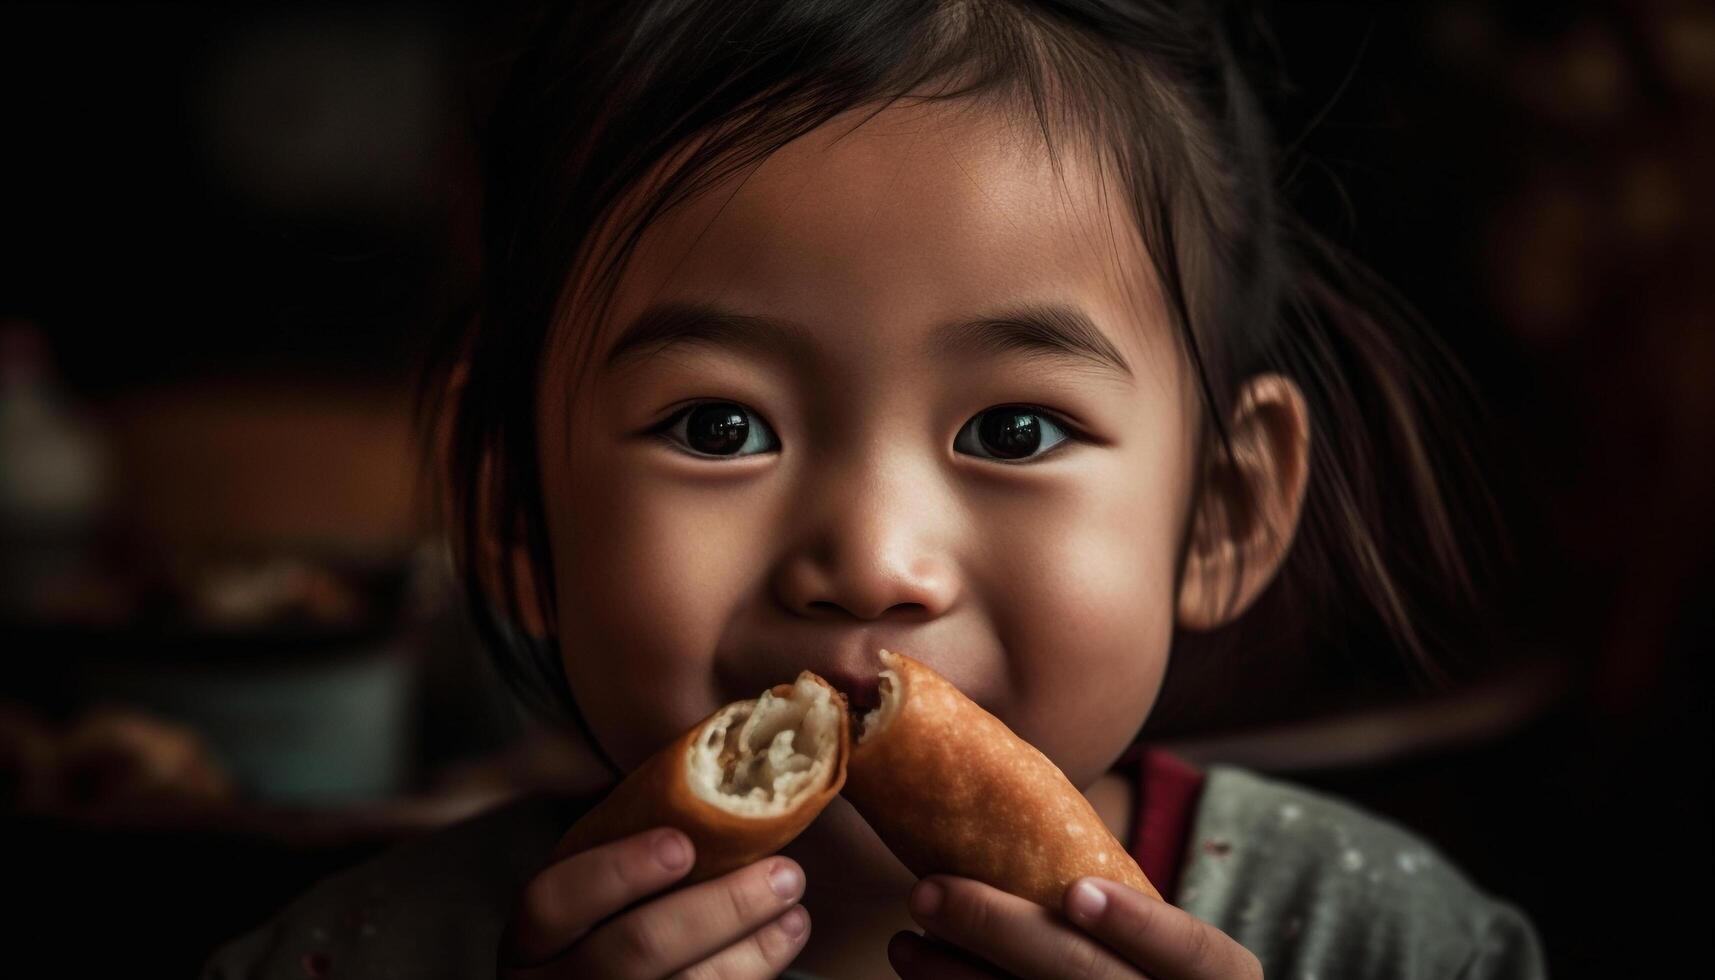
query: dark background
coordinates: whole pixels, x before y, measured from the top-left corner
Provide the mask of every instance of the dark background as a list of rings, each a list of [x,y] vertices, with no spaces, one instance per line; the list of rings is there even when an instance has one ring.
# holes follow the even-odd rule
[[[105,445],[107,495],[81,536],[78,587],[9,607],[0,694],[17,731],[65,737],[93,705],[124,698],[93,664],[121,646],[137,670],[175,682],[263,662],[293,668],[345,660],[385,639],[409,668],[404,756],[377,789],[318,796],[238,779],[203,809],[137,791],[100,758],[9,749],[3,862],[17,952],[85,972],[191,972],[213,945],[255,924],[315,879],[451,817],[424,801],[471,800],[578,776],[577,756],[537,749],[544,734],[511,709],[479,661],[437,570],[413,468],[409,385],[426,330],[470,295],[474,240],[465,39],[494,32],[505,13],[416,4],[361,10],[312,6],[219,12],[181,5],[29,5],[0,7],[0,319],[33,328],[63,400]],[[1236,761],[1343,795],[1425,834],[1482,885],[1534,917],[1557,976],[1646,975],[1693,963],[1711,865],[1709,650],[1715,634],[1715,208],[1715,12],[1695,3],[1572,3],[1548,14],[1479,3],[1279,3],[1269,16],[1288,85],[1269,85],[1293,198],[1321,227],[1373,265],[1426,316],[1468,369],[1487,409],[1481,433],[1508,550],[1454,689],[1429,696],[1357,640],[1263,705],[1236,698],[1156,725],[1155,735],[1199,761]],[[308,615],[210,631],[182,615],[199,570],[280,556],[325,572],[358,601],[352,616]],[[30,759],[67,759],[57,790],[30,783]],[[147,716],[197,732],[195,721],[141,702]],[[215,766],[222,741],[202,730]]]

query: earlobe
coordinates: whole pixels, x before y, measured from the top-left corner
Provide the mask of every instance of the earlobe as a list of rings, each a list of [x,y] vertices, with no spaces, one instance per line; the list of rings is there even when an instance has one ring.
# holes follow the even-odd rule
[[[1196,501],[1177,598],[1177,624],[1185,629],[1206,630],[1220,627],[1240,615],[1262,592],[1282,564],[1295,534],[1307,483],[1310,439],[1308,409],[1299,388],[1283,375],[1271,374],[1251,378],[1241,390],[1229,424],[1231,454],[1218,447],[1212,454]]]

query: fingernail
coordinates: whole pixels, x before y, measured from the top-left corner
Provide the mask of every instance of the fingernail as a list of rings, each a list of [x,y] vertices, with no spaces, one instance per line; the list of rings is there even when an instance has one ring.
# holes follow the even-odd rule
[[[944,889],[937,883],[925,880],[917,885],[911,897],[910,906],[913,914],[924,918],[933,917],[941,906],[944,896]]]
[[[656,838],[654,848],[658,861],[667,869],[673,871],[682,870],[690,861],[690,851],[684,838],[677,832],[665,831]]]
[[[780,899],[796,898],[801,891],[803,883],[802,875],[795,865],[783,862],[777,865],[769,874],[768,879],[771,888]]]
[[[783,933],[792,939],[796,939],[803,935],[806,930],[808,923],[807,913],[802,906],[795,906],[781,917],[779,925]]]
[[[1107,896],[1097,887],[1086,881],[1080,881],[1074,885],[1066,899],[1067,910],[1070,917],[1088,922],[1099,918],[1107,905]]]

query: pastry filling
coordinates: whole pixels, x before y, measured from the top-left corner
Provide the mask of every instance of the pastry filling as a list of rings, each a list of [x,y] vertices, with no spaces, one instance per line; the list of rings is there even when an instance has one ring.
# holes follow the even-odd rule
[[[839,754],[839,728],[843,707],[832,699],[830,690],[806,674],[802,674],[783,697],[766,691],[758,699],[732,704],[710,721],[692,746],[689,762],[690,787],[697,796],[724,810],[743,816],[764,817],[785,813],[826,785]]]
[[[858,744],[864,743],[872,734],[878,733],[889,725],[899,709],[898,674],[892,669],[883,669],[879,674],[877,687],[879,706],[863,714],[858,724]],[[886,664],[895,656],[883,650],[882,659]]]

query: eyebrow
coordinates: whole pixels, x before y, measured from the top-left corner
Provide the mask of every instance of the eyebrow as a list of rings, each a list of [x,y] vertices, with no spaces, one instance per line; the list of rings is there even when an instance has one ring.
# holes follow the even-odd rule
[[[1126,359],[1083,310],[1064,302],[1016,304],[990,313],[944,325],[935,332],[928,345],[931,352],[948,359],[986,354],[1013,353],[1094,367],[1130,380],[1134,375]],[[789,319],[733,311],[705,301],[669,301],[651,305],[631,321],[607,353],[604,366],[610,370],[629,360],[682,345],[705,345],[757,350],[772,349],[804,354],[810,346],[811,330]]]

